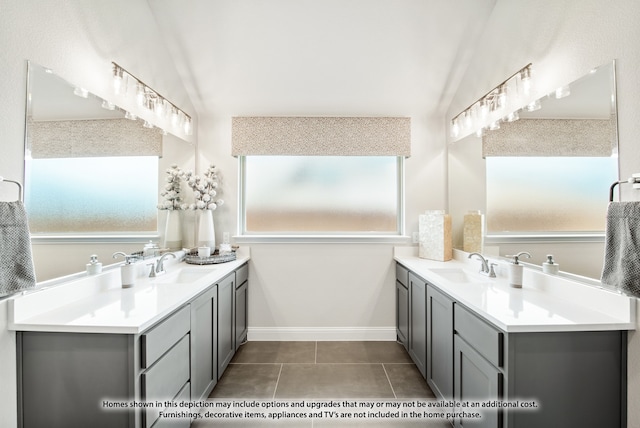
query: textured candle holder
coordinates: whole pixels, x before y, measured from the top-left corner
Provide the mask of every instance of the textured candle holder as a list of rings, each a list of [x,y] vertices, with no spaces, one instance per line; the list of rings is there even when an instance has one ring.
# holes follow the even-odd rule
[[[447,261],[452,259],[452,246],[451,217],[443,211],[439,210],[433,210],[429,211],[425,211],[425,214],[419,216],[419,257],[439,261]]]

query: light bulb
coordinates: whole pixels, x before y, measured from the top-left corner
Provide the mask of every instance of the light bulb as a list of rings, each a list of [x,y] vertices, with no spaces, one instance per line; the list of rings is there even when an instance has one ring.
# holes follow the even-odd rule
[[[179,124],[179,117],[178,113],[177,108],[173,108],[172,110],[171,119],[171,124],[173,127],[177,127]]]
[[[106,100],[103,100],[101,107],[107,110],[115,110],[115,104],[112,103]]]
[[[496,130],[500,129],[500,120],[496,120],[490,124],[488,129],[494,131],[492,130]]]
[[[554,92],[554,94],[556,99],[560,99],[566,97],[570,95],[570,90],[569,86],[564,86],[559,88]]]
[[[184,122],[183,129],[184,127],[184,133],[187,135],[191,135],[192,131],[191,121],[190,118],[187,117]]]
[[[486,132],[484,126],[476,131],[476,136],[479,138],[484,136]]]
[[[540,100],[535,100],[527,105],[525,108],[526,111],[530,112],[538,110],[542,107],[541,106]]]
[[[155,107],[154,107],[156,115],[159,117],[163,117],[165,113],[165,103],[164,99],[160,97],[156,99],[155,103]]]
[[[138,83],[137,87],[136,96],[136,102],[139,106],[143,106],[145,103],[145,98],[146,98],[145,94],[145,90],[143,84],[139,83]]]
[[[143,127],[149,129],[155,128],[154,127],[154,125],[149,122],[145,120],[143,124]]]
[[[487,117],[489,112],[489,107],[486,99],[482,99],[479,103],[479,109],[480,117],[483,119]]]
[[[519,115],[517,111],[515,111],[510,113],[503,119],[507,122],[513,122],[518,120],[519,119]]]
[[[115,94],[119,94],[121,90],[122,86],[123,76],[123,70],[114,64],[113,71],[113,80],[114,92]]]
[[[458,123],[456,119],[452,120],[451,132],[451,136],[455,138],[456,137],[458,136],[460,132],[460,128]]]
[[[132,112],[127,111],[125,114],[125,118],[131,120],[137,120],[137,116],[136,115],[131,113]]]
[[[75,95],[84,98],[88,98],[88,90],[80,87],[75,87],[73,92],[74,94]]]

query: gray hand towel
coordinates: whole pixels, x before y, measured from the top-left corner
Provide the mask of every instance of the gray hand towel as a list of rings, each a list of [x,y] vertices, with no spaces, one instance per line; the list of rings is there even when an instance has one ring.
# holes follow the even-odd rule
[[[0,296],[6,295],[35,287],[36,283],[26,211],[21,201],[13,202],[0,202]]]
[[[605,257],[601,280],[603,284],[613,287],[622,292],[640,298],[640,202],[612,202],[608,205],[605,242]]]

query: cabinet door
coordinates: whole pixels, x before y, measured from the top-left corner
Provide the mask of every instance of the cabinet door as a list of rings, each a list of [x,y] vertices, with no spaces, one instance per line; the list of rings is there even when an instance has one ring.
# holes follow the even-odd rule
[[[235,274],[231,274],[218,283],[218,338],[217,342],[218,350],[218,365],[217,376],[219,380],[232,358],[235,352],[234,333],[234,312],[235,307],[234,303],[235,291]]]
[[[461,338],[455,334],[454,341],[454,392],[456,401],[477,401],[500,400],[503,394],[503,374],[485,359]],[[498,428],[502,426],[502,410],[484,410],[482,419],[470,419],[462,420],[458,419],[454,421],[456,427],[469,427]],[[476,411],[472,407],[468,411]]]
[[[426,330],[426,282],[409,272],[409,297],[410,301],[409,326],[409,354],[422,375],[426,377],[426,363],[427,353]]]
[[[406,350],[408,348],[409,320],[409,291],[400,281],[396,281],[396,318],[397,340],[402,343]]]
[[[438,398],[445,399],[453,399],[453,393],[453,308],[454,302],[448,297],[429,284],[427,288],[427,347],[428,351],[427,360],[427,380],[429,385]]]
[[[214,387],[217,381],[217,334],[217,286],[213,286],[191,303],[191,396],[195,400],[205,399]]]
[[[247,303],[248,281],[244,281],[240,286],[236,288],[235,295],[235,349],[238,349],[245,340],[246,342],[248,328],[247,317]]]

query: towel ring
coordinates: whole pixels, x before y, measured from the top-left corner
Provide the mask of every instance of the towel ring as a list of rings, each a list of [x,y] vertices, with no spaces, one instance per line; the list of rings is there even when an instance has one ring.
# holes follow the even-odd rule
[[[628,183],[634,184],[634,188],[640,188],[636,185],[640,182],[640,174],[634,174],[626,180],[617,181],[613,183],[610,187],[609,194],[609,202],[613,202],[614,195],[614,191],[615,187],[619,184]]]
[[[3,178],[5,177],[0,176],[0,182],[7,182],[12,183],[17,185],[19,190],[19,199],[22,203],[23,201],[23,189],[22,184],[16,181],[15,181]]]

